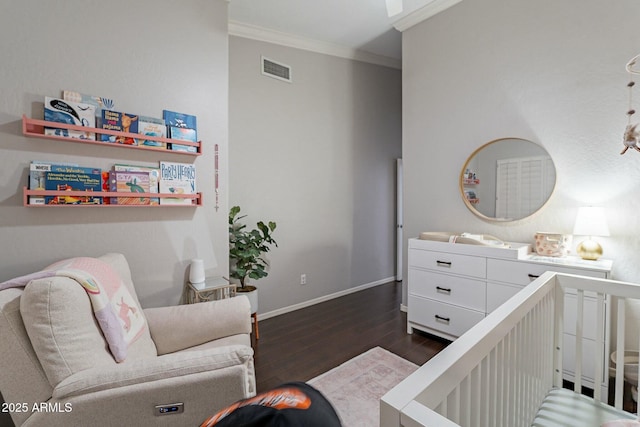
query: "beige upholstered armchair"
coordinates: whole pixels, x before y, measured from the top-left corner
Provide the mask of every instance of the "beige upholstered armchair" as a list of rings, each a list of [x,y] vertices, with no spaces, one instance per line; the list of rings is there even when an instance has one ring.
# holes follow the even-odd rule
[[[127,349],[126,360],[116,362],[94,315],[94,309],[85,289],[71,278],[55,276],[32,280],[23,288],[11,288],[0,291],[0,390],[16,426],[126,426],[197,426],[207,417],[228,404],[255,395],[253,351],[250,345],[250,310],[248,300],[244,297],[187,305],[143,310],[145,327]],[[126,259],[122,254],[108,254],[98,259],[112,266],[137,303],[137,298]]]

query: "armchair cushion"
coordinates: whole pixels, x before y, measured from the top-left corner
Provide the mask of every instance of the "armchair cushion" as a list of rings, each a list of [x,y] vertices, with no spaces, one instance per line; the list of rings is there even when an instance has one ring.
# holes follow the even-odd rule
[[[252,381],[254,376],[253,357],[253,351],[251,347],[241,345],[204,351],[171,354],[148,359],[142,359],[126,365],[115,365],[84,370],[65,379],[53,391],[53,399],[66,399],[75,396],[139,384],[146,383],[226,368],[236,366],[242,366],[247,372],[246,378],[250,381],[246,385],[248,393],[255,392],[255,386]]]
[[[143,309],[145,314],[152,338],[160,355],[174,352],[222,338],[240,334],[249,334],[251,330],[250,305],[248,299],[242,296],[232,298],[187,305]]]
[[[55,387],[62,380],[72,374],[94,366],[116,364],[109,351],[95,319],[86,291],[74,281],[68,278],[51,277],[32,281],[26,286],[20,301],[20,310],[24,324],[32,345],[51,385]]]

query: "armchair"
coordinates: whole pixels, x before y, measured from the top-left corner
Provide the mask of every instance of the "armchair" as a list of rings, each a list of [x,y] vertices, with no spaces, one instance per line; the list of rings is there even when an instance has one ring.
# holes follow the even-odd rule
[[[122,425],[161,426],[198,425],[211,414],[235,401],[255,395],[255,380],[252,349],[250,345],[250,309],[248,299],[240,297],[191,305],[143,309],[147,326],[138,338],[130,344],[124,361],[117,363],[111,353],[96,319],[86,291],[70,278],[57,276],[33,280],[23,288],[13,288],[0,291],[0,389],[16,426]],[[98,258],[111,266],[118,274],[137,303],[137,298],[126,259],[122,254],[108,254]]]

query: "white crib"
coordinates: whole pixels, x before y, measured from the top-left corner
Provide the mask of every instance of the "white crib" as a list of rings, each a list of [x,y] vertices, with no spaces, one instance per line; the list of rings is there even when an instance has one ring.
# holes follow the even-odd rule
[[[578,427],[599,426],[606,421],[625,419],[637,419],[636,415],[622,411],[625,322],[625,299],[640,299],[640,285],[609,280],[547,272],[541,276],[481,321],[386,394],[380,401],[380,426],[431,427],[474,426],[481,427],[556,426]],[[607,405],[608,396],[602,396],[601,387],[594,387],[592,398],[579,394],[576,390],[582,390],[582,351],[584,293],[598,298],[597,325],[616,324],[617,354],[613,405]],[[562,389],[563,338],[565,303],[565,292],[575,293],[576,317],[575,380],[574,391]],[[607,354],[586,355],[595,359],[594,378],[608,378]],[[596,340],[604,349],[604,328],[597,328]],[[612,322],[604,322],[613,312]]]

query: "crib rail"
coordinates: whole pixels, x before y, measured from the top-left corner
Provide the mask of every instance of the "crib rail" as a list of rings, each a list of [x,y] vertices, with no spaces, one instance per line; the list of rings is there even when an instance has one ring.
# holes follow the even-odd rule
[[[549,390],[554,387],[561,387],[563,382],[564,316],[566,300],[576,304],[575,347],[575,391],[582,390],[582,356],[584,352],[583,335],[587,326],[583,323],[584,297],[586,293],[597,298],[599,308],[595,325],[605,325],[609,307],[605,302],[614,301],[617,307],[618,367],[623,367],[622,359],[624,352],[624,308],[626,299],[640,299],[640,285],[548,272],[541,276],[451,344],[383,397],[380,406],[382,426],[403,426],[407,427],[428,426],[477,426],[514,427],[530,425],[540,404]],[[607,354],[588,354],[594,358],[594,399],[606,401],[608,396],[602,396],[599,382],[608,381]],[[622,404],[622,372],[616,378],[616,407]],[[604,341],[604,327],[596,328],[597,348],[609,348]],[[564,298],[567,291],[576,296],[569,299]]]

